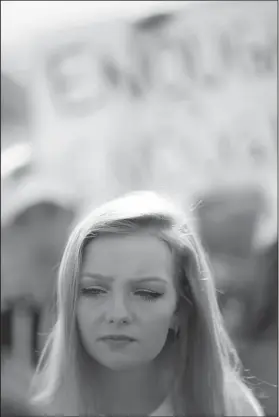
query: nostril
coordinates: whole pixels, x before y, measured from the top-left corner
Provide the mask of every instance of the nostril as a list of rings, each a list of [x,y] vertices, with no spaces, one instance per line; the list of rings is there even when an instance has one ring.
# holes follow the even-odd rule
[[[107,318],[109,323],[120,323],[124,324],[129,322],[129,313],[126,307],[123,302],[118,300],[119,301],[114,301],[112,306],[107,311]]]

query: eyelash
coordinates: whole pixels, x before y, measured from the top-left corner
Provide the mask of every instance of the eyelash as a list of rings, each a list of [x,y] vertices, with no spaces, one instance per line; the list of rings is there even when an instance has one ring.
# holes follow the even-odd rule
[[[81,291],[82,295],[98,297],[98,296],[105,295],[106,293],[106,291],[98,288],[94,288],[90,287],[88,288],[82,288]]]
[[[153,291],[145,290],[144,290],[137,291],[140,297],[147,301],[155,301],[161,297],[164,296],[162,295],[164,294]]]
[[[155,301],[158,299],[163,296],[163,295],[164,294],[153,291],[147,290],[137,290],[134,294],[139,296],[146,301],[153,302],[151,301]],[[90,296],[95,297],[95,298],[100,297],[106,294],[106,291],[102,289],[96,288],[82,288],[81,290],[81,294],[86,296]]]

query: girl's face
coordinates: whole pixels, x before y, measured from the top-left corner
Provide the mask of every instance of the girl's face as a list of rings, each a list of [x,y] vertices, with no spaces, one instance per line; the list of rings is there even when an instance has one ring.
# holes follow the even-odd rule
[[[83,345],[88,353],[102,365],[115,370],[125,369],[152,361],[161,351],[165,344],[169,329],[172,325],[176,308],[177,297],[173,277],[173,258],[168,246],[157,238],[146,233],[137,233],[130,235],[112,235],[100,237],[89,243],[86,249],[80,277],[80,293],[77,311],[77,320]]]

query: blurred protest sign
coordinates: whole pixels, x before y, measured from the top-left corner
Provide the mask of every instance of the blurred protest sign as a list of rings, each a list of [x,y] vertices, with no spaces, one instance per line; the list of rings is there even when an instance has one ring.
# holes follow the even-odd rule
[[[273,2],[201,4],[186,5],[182,2],[178,13],[175,5],[166,10],[148,12],[119,19],[108,13],[106,22],[98,19],[98,13],[77,25],[70,23],[62,30],[49,29],[34,42],[33,57],[30,61],[29,72],[33,120],[32,131],[38,163],[48,175],[63,178],[81,199],[96,198],[96,204],[126,189],[150,187],[183,196],[198,193],[201,188],[207,188],[227,177],[229,172],[239,172],[237,180],[255,176],[260,183],[263,171],[270,173],[263,188],[274,189],[275,158],[276,136],[273,126],[276,119],[276,15]],[[148,143],[150,137],[149,166],[145,174],[141,161],[141,141]],[[123,160],[127,167],[123,171]]]

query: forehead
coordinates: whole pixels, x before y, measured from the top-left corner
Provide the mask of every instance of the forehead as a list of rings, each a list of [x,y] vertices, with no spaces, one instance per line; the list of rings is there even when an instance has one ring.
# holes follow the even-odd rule
[[[99,274],[107,276],[127,278],[140,277],[160,277],[171,280],[173,268],[173,258],[168,245],[157,237],[145,232],[141,233],[137,232],[129,235],[111,235],[101,236],[90,242],[86,248],[81,271],[89,273]]]

